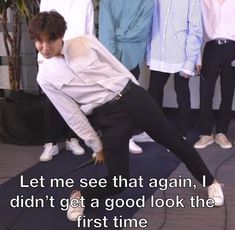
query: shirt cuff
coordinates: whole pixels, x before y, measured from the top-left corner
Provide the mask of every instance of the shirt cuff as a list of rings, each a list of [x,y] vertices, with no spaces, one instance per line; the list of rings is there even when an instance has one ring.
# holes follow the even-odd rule
[[[183,66],[182,71],[191,76],[194,76],[195,74],[194,69],[195,71],[195,63],[190,61],[186,61]]]
[[[91,148],[94,152],[98,152],[102,150],[103,148],[102,144],[99,138],[97,138],[92,140],[86,141],[85,140],[85,144]]]
[[[191,71],[184,69],[183,69],[180,71],[190,76],[195,76],[195,73]]]

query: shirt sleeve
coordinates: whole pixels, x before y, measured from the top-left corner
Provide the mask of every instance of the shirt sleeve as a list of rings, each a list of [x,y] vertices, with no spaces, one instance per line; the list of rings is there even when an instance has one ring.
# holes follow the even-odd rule
[[[195,0],[197,1],[188,1],[190,2],[188,18],[188,30],[186,46],[186,61],[184,64],[183,69],[193,72],[194,72],[196,62],[197,62],[198,55],[200,54],[200,49],[202,44],[203,36],[203,30],[201,14],[201,9],[199,1]]]
[[[84,113],[80,110],[79,105],[71,98],[65,94],[60,90],[54,86],[50,83],[43,80],[38,77],[37,80],[40,86],[44,92],[56,108],[70,128],[81,138],[85,141],[85,144],[91,148],[94,152],[99,152],[102,148],[102,144],[97,134],[89,122],[87,118]]]
[[[116,39],[121,42],[139,42],[146,38],[150,30],[151,21],[152,17],[153,9],[153,1],[144,1],[144,3],[142,3],[141,7],[137,7],[137,10],[134,18],[129,23],[129,25],[127,21],[127,26],[118,28],[116,30]]]
[[[94,9],[92,1],[89,1],[88,6],[87,4],[86,19],[86,34],[93,34],[95,33],[94,26]]]
[[[99,6],[99,39],[104,46],[114,55],[116,50],[115,37],[115,27],[111,11],[110,0],[101,0]]]

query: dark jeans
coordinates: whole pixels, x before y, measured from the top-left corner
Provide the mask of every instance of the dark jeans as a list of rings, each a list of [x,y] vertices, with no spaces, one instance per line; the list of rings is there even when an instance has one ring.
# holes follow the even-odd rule
[[[114,188],[112,182],[113,176],[121,175],[127,179],[129,176],[129,159],[128,142],[131,132],[133,126],[141,129],[147,132],[151,138],[164,145],[182,161],[197,180],[201,183],[204,174],[207,180],[207,185],[212,184],[214,178],[204,163],[199,155],[193,147],[179,135],[174,126],[171,125],[162,112],[160,108],[146,91],[146,90],[141,87],[131,83],[131,87],[127,93],[120,99],[111,104],[107,103],[95,110],[93,112],[88,118],[91,123],[96,130],[100,130],[102,134],[101,137],[108,172],[108,176],[106,178],[108,182],[108,186],[104,188],[97,187],[95,188],[84,188],[81,192],[88,203],[92,198],[103,198],[107,196],[115,194],[123,190],[125,188]]]
[[[68,138],[77,137],[77,136],[69,127],[59,113],[54,106],[47,97],[45,94],[44,123],[44,137],[45,143],[53,143],[55,144],[62,139]]]
[[[190,112],[191,107],[190,94],[189,83],[189,79],[184,78],[179,75],[179,73],[175,73],[174,76],[174,85],[177,98],[177,102],[179,109],[179,113],[177,125],[177,129],[180,131],[183,136],[186,136],[189,131],[190,124],[189,123],[191,115],[190,116],[191,110]],[[168,80],[170,76],[170,74],[157,71],[151,71],[149,89],[148,88],[149,93],[154,99],[161,108],[163,104],[163,99],[164,89],[165,85]]]
[[[206,43],[203,54],[202,67],[202,75],[200,83],[201,90],[200,113],[200,118],[199,125],[201,134],[206,135],[211,135],[212,131],[213,124],[216,123],[216,133],[222,133],[226,134],[229,126],[231,115],[231,109],[233,100],[235,81],[235,67],[231,67],[231,63],[235,58],[235,42],[220,45],[215,43],[214,40]],[[221,101],[219,111],[219,116],[216,122],[213,115],[213,98],[215,89],[216,81],[220,75],[221,93]]]

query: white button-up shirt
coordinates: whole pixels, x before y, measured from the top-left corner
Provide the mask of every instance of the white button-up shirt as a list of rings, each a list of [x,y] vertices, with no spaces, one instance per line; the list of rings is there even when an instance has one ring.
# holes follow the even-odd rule
[[[96,108],[114,98],[118,93],[122,91],[125,86],[130,79],[137,84],[138,84],[134,76],[92,35],[85,35],[72,39],[68,40],[64,43],[63,52],[62,50],[63,56],[59,57],[55,57],[46,60],[39,66],[39,70],[37,78],[38,83],[72,130],[85,141],[86,145],[92,148],[95,152],[99,151],[102,147],[101,143],[94,130],[91,126],[85,115],[86,114],[90,114]]]
[[[92,34],[94,31],[94,11],[93,7],[92,0],[41,0],[40,5],[40,12],[46,11],[55,10],[64,17],[65,20],[67,24],[67,29],[65,33],[64,39],[66,40],[72,38],[85,34]]]
[[[222,38],[229,39],[235,41],[235,0],[226,0],[222,3],[221,3],[217,0],[201,0],[201,3],[203,19],[205,38],[206,41],[213,40],[218,38]]]

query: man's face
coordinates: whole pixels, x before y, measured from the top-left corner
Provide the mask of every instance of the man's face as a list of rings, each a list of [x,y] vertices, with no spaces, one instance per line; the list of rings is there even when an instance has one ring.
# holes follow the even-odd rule
[[[42,34],[39,40],[35,40],[35,46],[36,48],[41,54],[44,58],[49,59],[56,56],[60,56],[61,55],[61,51],[63,46],[63,42],[62,38],[59,38],[55,40],[49,40],[47,35],[46,34]]]

